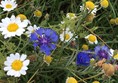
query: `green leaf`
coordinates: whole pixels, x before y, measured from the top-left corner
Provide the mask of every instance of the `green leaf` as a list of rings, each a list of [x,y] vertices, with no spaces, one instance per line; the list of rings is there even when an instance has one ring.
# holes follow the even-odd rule
[[[2,70],[0,70],[0,78],[6,76],[5,72]]]
[[[0,65],[4,65],[3,64],[5,60],[5,55],[4,57],[2,53],[0,53]]]

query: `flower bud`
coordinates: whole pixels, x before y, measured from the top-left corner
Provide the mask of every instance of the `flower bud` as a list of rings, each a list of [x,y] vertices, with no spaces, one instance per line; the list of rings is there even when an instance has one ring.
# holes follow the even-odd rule
[[[106,76],[112,76],[115,72],[115,67],[111,64],[107,64],[105,62],[102,66],[102,68]]]
[[[107,61],[106,60],[104,57],[102,60],[98,61],[96,65],[100,67],[102,67],[103,63]]]
[[[89,49],[88,45],[84,44],[82,46],[83,51],[84,50],[88,50]]]
[[[66,83],[78,83],[76,79],[73,77],[69,77],[66,79]]]
[[[33,62],[37,60],[37,57],[34,55],[29,55],[28,58],[31,62]]]
[[[110,24],[115,24],[115,19],[110,19]]]

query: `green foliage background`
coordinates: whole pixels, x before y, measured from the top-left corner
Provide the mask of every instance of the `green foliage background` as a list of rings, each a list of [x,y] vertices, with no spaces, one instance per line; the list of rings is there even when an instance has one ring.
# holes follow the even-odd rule
[[[84,27],[81,24],[77,26],[77,25],[73,23],[72,28],[73,30],[73,27],[77,27],[75,30],[78,37],[77,47],[73,48],[71,48],[69,44],[65,44],[61,42],[59,42],[56,50],[54,50],[52,54],[53,60],[50,66],[46,66],[48,65],[43,62],[43,54],[41,54],[38,50],[34,51],[32,44],[26,36],[24,35],[20,37],[16,37],[8,39],[5,40],[1,34],[0,37],[0,68],[1,66],[0,75],[0,83],[65,83],[66,79],[68,76],[72,76],[76,78],[77,79],[79,83],[91,83],[95,80],[97,80],[101,82],[102,83],[117,83],[118,79],[117,71],[112,77],[108,78],[104,78],[100,68],[97,68],[92,65],[86,68],[87,67],[77,67],[75,63],[77,53],[82,50],[81,47],[83,44],[87,43],[84,39],[84,37],[88,34],[92,32],[99,36],[103,41],[99,40],[99,44],[106,43],[110,48],[117,49],[118,47],[118,25],[112,25],[109,23],[109,19],[118,17],[118,0],[109,0],[110,4],[108,8],[105,9],[103,8],[97,11],[97,13],[96,17],[93,21],[92,23],[85,24],[89,29],[89,30]],[[7,12],[2,12],[2,8],[0,10],[2,14],[0,14],[0,19],[1,19],[7,16],[11,16],[13,14],[17,15],[21,13],[26,15],[27,17],[32,23],[42,27],[49,27],[57,31],[59,35],[60,30],[64,28],[64,26],[60,28],[60,27],[59,23],[63,20],[67,20],[64,18],[66,14],[66,13],[71,12],[75,13],[80,16],[80,5],[83,5],[81,4],[87,0],[17,0],[18,6],[18,8],[17,8],[8,14]],[[24,53],[28,55],[28,56],[33,55],[37,58],[36,61],[31,62],[28,68],[27,75],[23,76],[19,78],[7,77],[2,69],[4,65],[3,64],[4,61],[6,56],[7,56],[11,53],[16,53],[14,52]],[[34,17],[34,16],[33,12],[37,9],[41,10],[43,14],[41,18]],[[90,49],[94,49],[94,45],[90,45]],[[84,15],[82,18],[82,15],[80,19],[81,19],[85,20]],[[92,0],[96,2],[100,0]],[[45,17],[48,13],[49,17]]]

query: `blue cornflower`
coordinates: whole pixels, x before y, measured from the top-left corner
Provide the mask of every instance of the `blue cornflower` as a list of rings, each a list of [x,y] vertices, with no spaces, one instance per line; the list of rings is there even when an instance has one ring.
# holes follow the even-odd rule
[[[110,50],[107,46],[103,45],[105,46],[96,46],[95,48],[95,52],[96,58],[101,59],[105,58],[106,59],[110,59]]]
[[[31,34],[30,39],[33,43],[34,49],[35,47],[35,50],[38,45],[40,47],[40,51],[46,54],[46,55],[50,55],[52,50],[54,50],[56,48],[56,44],[58,41],[58,37],[57,33],[53,30],[49,28],[40,28],[36,30],[36,31]]]
[[[78,65],[88,66],[90,63],[90,58],[88,53],[84,52],[79,52],[77,56],[76,63]]]

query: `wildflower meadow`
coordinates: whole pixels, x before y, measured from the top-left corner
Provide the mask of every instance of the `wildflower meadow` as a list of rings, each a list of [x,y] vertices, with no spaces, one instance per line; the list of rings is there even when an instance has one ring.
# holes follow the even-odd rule
[[[118,4],[118,0],[0,0],[0,83],[118,83]]]

